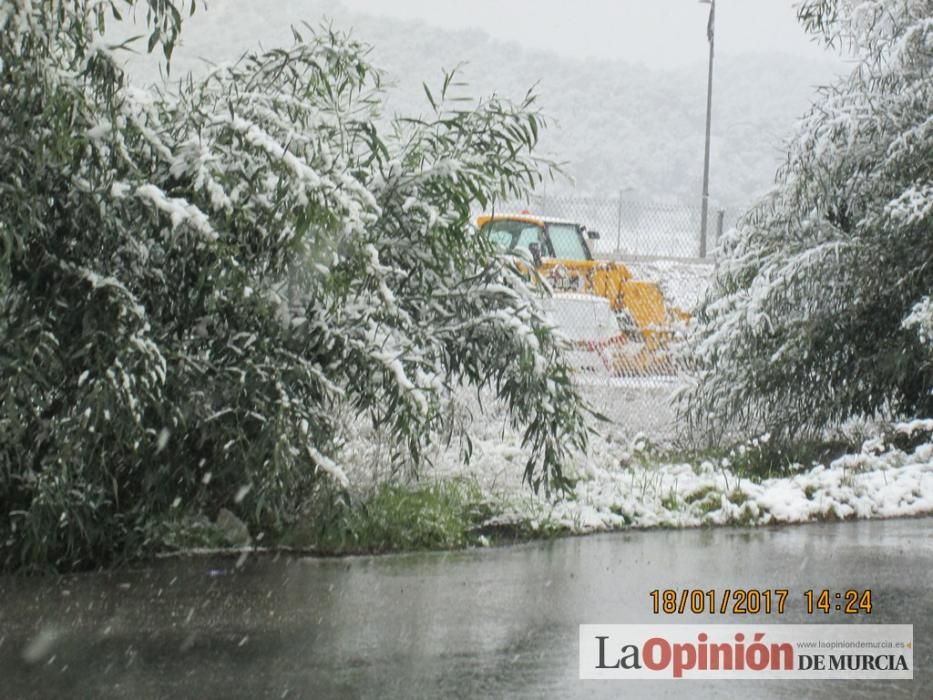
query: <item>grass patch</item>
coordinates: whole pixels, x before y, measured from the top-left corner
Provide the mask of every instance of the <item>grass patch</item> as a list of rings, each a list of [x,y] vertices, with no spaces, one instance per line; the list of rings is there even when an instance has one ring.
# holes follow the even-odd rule
[[[705,461],[736,476],[758,482],[768,478],[789,476],[811,468],[815,464],[827,464],[846,454],[859,452],[861,447],[840,439],[806,440],[791,443],[773,440],[766,435],[726,447],[699,449],[678,449],[648,452],[642,457],[652,464],[681,463],[693,464],[696,469]],[[691,500],[695,501],[702,500],[704,494]]]
[[[672,491],[661,499],[661,504],[667,511],[677,511],[680,506],[680,502],[675,492]]]
[[[744,444],[745,450],[734,448],[731,455],[734,461],[732,470],[738,475],[758,479],[785,476],[809,469],[815,464],[828,464],[832,461],[846,454],[859,451],[859,447],[840,440],[804,440],[792,444],[770,441],[754,445]]]
[[[750,527],[756,525],[760,517],[761,516],[748,507],[747,507],[742,509],[738,516],[735,516],[730,519],[730,524],[739,527]]]
[[[633,521],[632,516],[625,510],[624,506],[619,504],[615,504],[609,508],[610,512],[622,518],[624,525],[629,526]]]
[[[559,523],[548,518],[540,519],[526,519],[522,518],[508,523],[485,525],[476,532],[488,538],[492,544],[511,544],[530,541],[550,540],[574,533],[573,528],[565,524]]]
[[[708,494],[703,500],[696,502],[698,510],[703,514],[707,514],[722,509],[721,493],[717,489]]]
[[[688,494],[684,497],[684,501],[689,504],[695,503],[701,501],[705,501],[710,494],[716,494],[718,502],[718,496],[720,492],[719,487],[712,485],[707,485]]]
[[[195,549],[221,549],[246,546],[250,544],[255,544],[246,527],[234,514],[227,511],[230,520],[225,521],[219,517],[212,521],[203,514],[195,513],[179,513],[170,519],[152,525],[146,531],[145,540],[147,545],[157,550],[180,551]],[[231,520],[236,524],[231,526]]]
[[[350,505],[344,500],[337,500],[310,522],[299,525],[282,537],[282,545],[307,547],[334,554],[357,553],[372,553],[409,550],[455,549],[479,543],[476,527],[491,515],[491,509],[476,483],[455,480],[414,487],[392,484],[382,484],[368,501]]]

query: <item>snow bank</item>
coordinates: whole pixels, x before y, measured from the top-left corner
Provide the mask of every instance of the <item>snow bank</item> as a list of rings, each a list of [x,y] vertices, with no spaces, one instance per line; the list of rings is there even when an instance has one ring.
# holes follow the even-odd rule
[[[581,456],[572,473],[577,480],[571,495],[556,500],[533,494],[521,481],[526,457],[520,436],[507,428],[505,417],[495,411],[481,418],[474,412],[471,462],[463,467],[457,443],[437,449],[421,480],[467,478],[476,481],[495,512],[485,525],[583,533],[629,528],[670,527],[678,528],[728,524],[748,526],[828,520],[903,517],[933,513],[933,436],[908,453],[885,445],[881,439],[869,440],[860,454],[850,454],[824,465],[814,465],[791,476],[756,481],[736,475],[730,467],[708,461],[693,463],[653,463],[643,436],[631,441],[610,436],[594,436],[588,458]],[[929,432],[933,425],[919,421],[894,427],[897,433]],[[366,460],[368,479],[378,478],[370,461]],[[373,457],[372,451],[356,450],[356,458]]]

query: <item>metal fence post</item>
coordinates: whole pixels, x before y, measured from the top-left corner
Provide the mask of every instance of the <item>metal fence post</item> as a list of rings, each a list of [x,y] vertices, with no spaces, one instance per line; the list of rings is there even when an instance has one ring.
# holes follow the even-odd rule
[[[623,191],[620,187],[618,194],[617,223],[617,238],[616,253],[617,255],[621,253],[622,217],[622,195]]]
[[[725,210],[720,208],[717,213],[717,219],[716,238],[714,243],[714,247],[718,247],[719,244],[723,235],[724,225],[724,220]]]
[[[699,258],[703,259],[706,258],[707,248],[707,230],[705,218],[706,218],[705,210],[702,215],[702,220],[699,241]]]

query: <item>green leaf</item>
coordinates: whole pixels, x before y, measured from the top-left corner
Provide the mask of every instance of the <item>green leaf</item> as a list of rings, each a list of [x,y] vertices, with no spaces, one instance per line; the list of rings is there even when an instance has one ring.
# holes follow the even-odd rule
[[[147,52],[151,53],[155,46],[159,42],[161,35],[161,29],[158,27],[156,27],[151,34],[148,39]]]
[[[437,105],[429,88],[427,83],[422,83],[423,88],[428,100],[431,105],[434,112],[437,112]]]

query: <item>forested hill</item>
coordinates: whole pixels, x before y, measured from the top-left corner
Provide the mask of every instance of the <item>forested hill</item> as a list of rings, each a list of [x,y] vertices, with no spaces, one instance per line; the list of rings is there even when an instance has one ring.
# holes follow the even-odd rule
[[[214,0],[207,11],[190,18],[175,58],[174,73],[203,69],[200,59],[229,60],[260,43],[267,48],[291,42],[290,26],[306,21],[315,26],[328,21],[373,45],[373,61],[385,70],[391,83],[390,110],[406,114],[423,112],[429,107],[421,83],[440,86],[442,70],[460,66],[459,75],[470,85],[459,93],[475,96],[496,92],[518,98],[535,84],[543,111],[551,117],[551,125],[542,139],[542,150],[566,164],[579,195],[612,195],[624,187],[630,197],[696,203],[701,187],[706,88],[705,56],[688,68],[664,71],[624,62],[571,60],[555,53],[526,50],[516,43],[498,41],[481,31],[444,31],[419,22],[392,20],[350,13],[334,0],[295,0],[257,3],[253,0]],[[810,105],[816,87],[831,80],[842,64],[832,56],[816,61],[776,53],[716,57],[711,194],[716,203],[735,211],[769,188],[796,120]],[[151,59],[133,59],[134,72],[141,80],[154,77]],[[572,188],[571,182],[550,183],[549,192]]]

